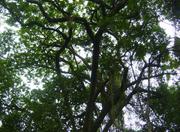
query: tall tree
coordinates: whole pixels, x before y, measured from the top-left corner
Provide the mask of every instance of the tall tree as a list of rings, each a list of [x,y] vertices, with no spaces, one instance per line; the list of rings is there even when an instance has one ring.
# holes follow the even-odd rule
[[[2,12],[8,17],[7,23],[18,26],[19,42],[18,52],[14,52],[11,56],[5,57],[12,62],[11,68],[16,70],[16,74],[29,71],[29,76],[33,81],[33,76],[39,77],[43,78],[42,82],[44,84],[42,89],[26,90],[28,94],[17,100],[21,102],[20,109],[13,111],[11,109],[7,110],[7,118],[11,116],[11,113],[20,112],[15,114],[19,122],[14,122],[13,130],[16,131],[76,131],[93,132],[102,130],[106,131],[114,129],[118,129],[123,130],[123,108],[130,104],[136,104],[134,97],[141,93],[143,103],[146,97],[156,93],[159,86],[159,82],[166,81],[170,76],[175,75],[175,72],[179,65],[177,58],[172,55],[170,51],[168,39],[163,29],[158,25],[164,16],[170,16],[168,13],[168,8],[163,0],[146,1],[138,0],[89,0],[85,1],[79,0],[75,1],[67,0],[21,0],[17,1],[1,0],[0,3]],[[147,88],[146,80],[153,80],[154,84],[153,89]],[[3,118],[2,129],[8,128],[7,119]],[[151,74],[148,75],[148,69],[151,69]],[[116,125],[119,119],[121,125]]]

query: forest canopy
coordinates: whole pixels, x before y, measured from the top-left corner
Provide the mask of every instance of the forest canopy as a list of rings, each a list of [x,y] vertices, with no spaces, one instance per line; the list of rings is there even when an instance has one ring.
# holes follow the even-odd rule
[[[9,27],[16,27],[16,31],[10,28],[0,33],[0,123],[1,121],[0,131],[5,132],[61,132],[66,131],[79,132],[136,131],[180,131],[180,106],[178,101],[180,100],[180,39],[178,35],[180,28],[180,1],[154,0],[150,1],[142,0],[0,0],[0,13],[4,16]],[[167,20],[173,25],[175,32],[173,38],[170,38],[159,23],[165,20]],[[127,127],[127,124],[133,121],[125,122],[125,117],[131,113],[144,123],[137,123],[135,128]],[[40,83],[39,85],[29,86],[24,82],[23,77],[31,82]]]

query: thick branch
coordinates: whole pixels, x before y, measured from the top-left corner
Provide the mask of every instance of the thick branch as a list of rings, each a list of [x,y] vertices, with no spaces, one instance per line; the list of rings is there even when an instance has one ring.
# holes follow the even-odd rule
[[[107,124],[106,123],[104,130],[103,128],[103,132],[108,132],[109,129],[113,123],[113,121],[114,120],[110,119]]]
[[[113,104],[106,104],[103,108],[100,115],[99,116],[94,124],[93,128],[95,128],[92,130],[97,131],[103,121],[105,117],[111,110],[113,105],[115,106],[120,100],[122,96],[123,98],[123,93],[127,88],[127,82],[128,72],[128,68],[126,67],[124,67],[124,70],[122,82],[121,85],[122,83],[120,90],[121,92],[116,93],[113,99]],[[123,108],[125,104],[121,104],[123,105],[121,107]]]
[[[54,23],[65,22],[75,22],[81,24],[85,27],[86,31],[91,39],[94,39],[94,33],[93,33],[89,24],[86,19],[78,16],[71,16],[73,15],[66,16],[59,18],[53,18],[48,15],[45,10],[43,6],[40,2],[33,0],[26,0],[27,2],[35,4],[38,6],[45,19],[50,23]]]
[[[104,30],[100,28],[96,34],[95,39],[93,41],[93,50],[92,63],[91,82],[90,93],[89,97],[88,104],[87,102],[86,114],[85,118],[83,131],[86,131],[91,132],[93,122],[93,118],[94,104],[95,100],[94,97],[96,92],[97,78],[98,63],[99,59],[100,49],[100,43],[102,35],[104,31]]]
[[[64,44],[61,49],[57,52],[55,58],[55,63],[56,69],[58,76],[61,72],[60,67],[59,61],[60,63],[60,57],[59,57],[61,53],[65,50],[66,47],[67,49],[68,43],[69,43],[72,36],[72,29],[69,30],[69,35],[67,39],[65,40]]]

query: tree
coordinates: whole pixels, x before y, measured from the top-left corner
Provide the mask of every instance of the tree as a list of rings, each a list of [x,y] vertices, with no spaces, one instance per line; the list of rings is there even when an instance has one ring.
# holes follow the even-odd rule
[[[161,120],[161,123],[163,124],[160,125],[157,123],[156,129],[165,130],[175,131],[179,131],[180,130],[180,126],[178,125],[180,122],[180,108],[178,104],[178,102],[180,95],[179,87],[176,87],[168,88],[167,85],[164,84],[159,88],[157,93],[161,94],[160,95],[160,98],[151,98],[151,106],[153,110],[157,115],[155,116],[157,116],[156,120]]]
[[[5,58],[11,61],[11,68],[15,70],[17,75],[29,70],[29,77],[33,80],[33,76],[43,78],[43,89],[30,90],[26,89],[27,93],[19,100],[21,104],[19,109],[14,111],[21,113],[15,114],[19,120],[14,122],[14,131],[65,131],[69,130],[74,131],[85,131],[89,132],[96,131],[107,131],[110,129],[118,129],[117,123],[120,119],[121,124],[119,130],[123,130],[123,108],[130,104],[136,104],[134,98],[141,94],[142,98],[147,98],[147,93],[155,94],[156,90],[163,80],[167,81],[170,77],[174,75],[179,65],[177,58],[172,55],[170,49],[168,48],[169,44],[168,38],[163,30],[158,24],[161,20],[163,16],[172,18],[168,13],[168,9],[163,0],[145,1],[123,0],[119,1],[114,0],[110,1],[92,0],[84,1],[80,0],[76,1],[64,0],[65,1],[55,0],[38,0],[14,1],[2,0],[0,3],[2,12],[8,16],[7,22],[12,25],[19,26],[18,34],[19,36],[19,46],[15,48],[20,50]],[[6,117],[8,118],[3,118],[2,130],[9,127],[6,122],[10,116],[12,109],[8,109]],[[148,89],[145,82],[147,80],[152,80],[157,83],[152,89]],[[151,73],[147,74],[150,67]]]

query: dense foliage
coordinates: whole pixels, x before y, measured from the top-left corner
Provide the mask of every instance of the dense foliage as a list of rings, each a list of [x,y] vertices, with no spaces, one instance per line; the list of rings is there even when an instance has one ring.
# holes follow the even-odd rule
[[[0,118],[1,124],[0,131],[7,132],[16,132],[23,131],[40,132],[85,131],[89,132],[104,131],[135,131],[125,127],[124,117],[129,113],[123,108],[131,109],[132,114],[137,114],[144,123],[139,129],[143,131],[162,131],[169,130],[176,131],[180,130],[180,109],[178,103],[180,96],[178,79],[180,79],[178,75],[180,45],[178,36],[174,41],[175,42],[173,46],[165,32],[158,24],[165,19],[173,21],[177,33],[179,29],[179,12],[180,6],[178,1],[171,2],[164,0],[154,0],[150,1],[140,0],[75,0],[20,0],[16,1],[12,0],[0,0],[0,10],[2,14],[6,16],[6,21],[9,25],[19,27],[14,31],[8,30],[0,35],[0,41]],[[22,76],[31,81],[39,82],[43,85],[40,89],[37,84],[29,88],[22,80]],[[168,85],[169,80],[173,86]]]

